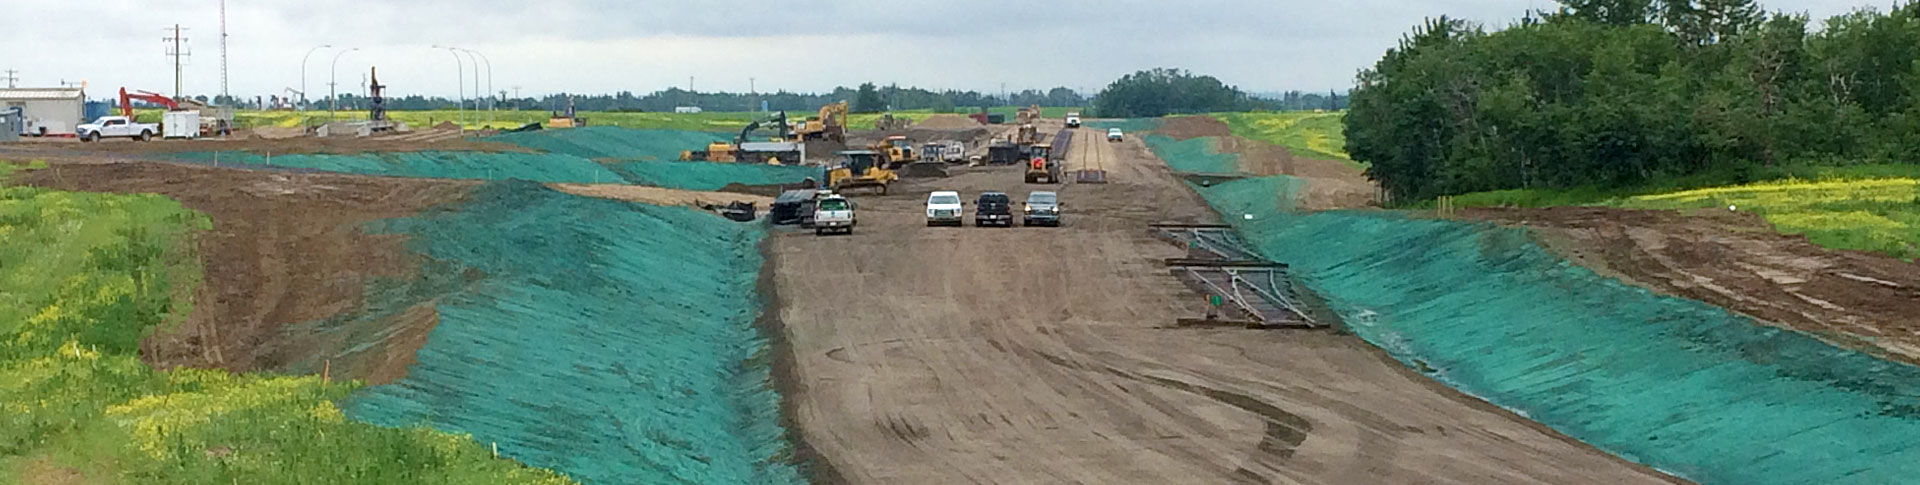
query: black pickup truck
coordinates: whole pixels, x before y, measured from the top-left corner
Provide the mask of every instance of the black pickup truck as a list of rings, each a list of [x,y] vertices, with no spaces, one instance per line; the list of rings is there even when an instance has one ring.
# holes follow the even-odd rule
[[[1013,217],[1011,211],[1011,199],[1007,194],[999,192],[983,192],[976,201],[976,226],[981,227],[993,225],[1008,227],[1013,226]]]

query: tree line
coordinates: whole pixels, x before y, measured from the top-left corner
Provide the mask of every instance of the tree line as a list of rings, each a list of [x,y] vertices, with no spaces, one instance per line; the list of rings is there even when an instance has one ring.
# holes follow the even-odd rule
[[[676,107],[691,106],[707,111],[741,112],[759,110],[763,102],[768,110],[795,112],[812,112],[829,103],[849,101],[854,111],[867,112],[926,109],[941,112],[967,111],[981,107],[1038,105],[1047,107],[1084,106],[1089,102],[1084,96],[1064,86],[1045,90],[1027,89],[1003,94],[953,90],[935,91],[915,87],[882,86],[866,83],[857,88],[839,87],[825,93],[796,93],[784,91],[765,93],[695,92],[676,87],[639,95],[625,91],[608,94],[577,94],[561,93],[532,97],[512,98],[501,95],[480,102],[468,97],[464,102],[466,107],[493,105],[499,109],[564,110],[570,99],[577,111],[672,112]],[[387,98],[385,102],[388,110],[451,110],[462,104],[460,100],[413,95]],[[340,109],[366,109],[369,100],[362,95],[342,93],[338,95]],[[330,104],[324,95],[308,102],[312,109],[326,109]],[[217,103],[228,105],[238,100],[242,106],[252,106],[254,99],[232,100],[221,96]]]
[[[1468,192],[1518,188],[1629,187],[1662,178],[1705,174],[1739,181],[1760,168],[1807,164],[1912,163],[1920,152],[1920,4],[1899,5],[1885,13],[1869,8],[1831,18],[1816,26],[1804,15],[1766,12],[1752,0],[1564,0],[1556,11],[1531,13],[1511,27],[1492,32],[1458,19],[1440,17],[1415,28],[1371,68],[1360,72],[1345,122],[1347,149],[1353,159],[1372,164],[1367,173],[1398,200],[1415,200]]]

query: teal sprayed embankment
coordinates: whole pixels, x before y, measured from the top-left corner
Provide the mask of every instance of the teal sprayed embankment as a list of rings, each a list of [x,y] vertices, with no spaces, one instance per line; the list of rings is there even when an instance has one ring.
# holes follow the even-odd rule
[[[1299,180],[1269,176],[1195,188],[1265,255],[1285,263],[1340,314],[1354,333],[1441,382],[1512,410],[1605,451],[1706,484],[1905,483],[1920,474],[1920,369],[1840,348],[1697,301],[1668,297],[1606,278],[1564,260],[1539,247],[1524,230],[1486,224],[1422,219],[1384,211],[1291,213],[1284,199],[1299,189]]]
[[[555,469],[586,483],[803,483],[779,419],[778,396],[770,386],[767,345],[754,326],[760,302],[755,290],[762,259],[756,247],[766,235],[760,226],[732,223],[701,211],[565,195],[530,182],[512,181],[484,185],[462,203],[383,223],[382,232],[407,235],[410,249],[447,265],[469,282],[435,301],[439,320],[406,377],[393,383],[366,388],[344,406],[352,418],[389,426],[424,426],[470,434],[483,443],[497,443],[501,454],[531,465]]]
[[[822,176],[818,167],[676,161],[682,149],[704,148],[707,142],[721,138],[713,133],[669,130],[636,130],[609,126],[496,135],[485,140],[512,144],[543,152],[529,153],[452,151],[384,152],[341,154],[268,154],[245,152],[186,152],[161,156],[168,160],[192,163],[400,177],[499,180],[517,179],[551,183],[597,183],[642,185],[691,190],[716,190],[731,184],[756,185],[787,185]]]

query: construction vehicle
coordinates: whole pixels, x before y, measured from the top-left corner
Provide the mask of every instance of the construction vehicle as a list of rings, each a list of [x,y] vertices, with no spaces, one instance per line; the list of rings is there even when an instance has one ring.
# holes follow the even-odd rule
[[[564,112],[554,112],[547,123],[547,127],[552,128],[570,128],[586,126],[586,120],[578,116],[572,96],[568,94],[567,103]]]
[[[912,123],[912,119],[905,117],[897,117],[890,113],[883,113],[881,117],[876,120],[875,129],[879,131],[885,131],[904,130],[910,127]]]
[[[1025,147],[1030,146],[1040,141],[1040,136],[1034,124],[1021,124],[1016,131],[1013,140],[1015,144]]]
[[[844,143],[846,130],[845,124],[848,114],[848,104],[846,100],[822,106],[817,116],[809,117],[802,122],[797,124],[795,131],[801,141],[828,140],[838,143]]]
[[[1028,154],[1030,158],[1025,176],[1025,183],[1060,183],[1061,169],[1058,161],[1051,157],[1051,144],[1039,143],[1030,147]]]
[[[903,135],[893,135],[869,146],[869,150],[875,151],[881,155],[883,164],[887,169],[897,169],[909,163],[917,162],[919,158],[913,146],[913,142],[907,137]]]
[[[1042,118],[1042,110],[1040,106],[1036,105],[1030,105],[1029,107],[1021,108],[1016,112],[1016,122],[1022,124],[1032,123]]]
[[[1078,112],[1070,112],[1066,114],[1065,121],[1068,128],[1077,128],[1081,126],[1081,114]]]
[[[795,133],[791,130],[785,112],[776,112],[766,120],[752,120],[732,141],[715,141],[708,144],[706,150],[688,150],[682,152],[680,159],[684,161],[698,161],[791,164],[801,163],[800,152]],[[764,127],[774,130],[774,136],[766,137],[772,142],[760,143],[752,142],[754,133]]]
[[[135,123],[130,116],[106,116],[85,124],[77,125],[76,130],[77,135],[82,142],[91,142],[98,141],[103,138],[120,137],[134,138],[140,141],[149,141],[155,136],[160,134],[160,125],[148,123]]]
[[[817,236],[835,232],[846,234],[852,234],[857,223],[855,203],[838,194],[828,193],[820,196],[816,204],[816,210],[814,216],[814,227]]]
[[[870,150],[848,150],[837,153],[841,160],[826,169],[824,188],[839,192],[862,188],[877,188],[880,194],[886,194],[889,184],[899,179],[898,173],[883,166],[881,153]]]

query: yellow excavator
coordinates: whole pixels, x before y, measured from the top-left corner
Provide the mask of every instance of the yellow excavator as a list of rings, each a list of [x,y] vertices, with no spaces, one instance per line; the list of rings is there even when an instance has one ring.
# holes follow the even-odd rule
[[[877,188],[880,194],[887,194],[888,185],[899,178],[896,172],[884,166],[881,159],[881,153],[870,150],[848,150],[837,153],[840,158],[839,162],[826,170],[826,181],[824,187],[838,192],[861,188]]]
[[[803,141],[827,140],[844,143],[848,113],[848,101],[841,101],[836,103],[827,104],[820,109],[817,116],[807,118],[802,122],[796,124],[795,134]]]

